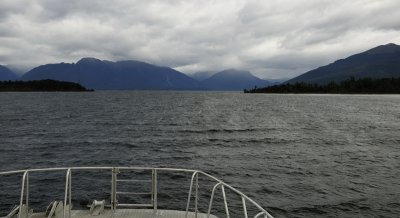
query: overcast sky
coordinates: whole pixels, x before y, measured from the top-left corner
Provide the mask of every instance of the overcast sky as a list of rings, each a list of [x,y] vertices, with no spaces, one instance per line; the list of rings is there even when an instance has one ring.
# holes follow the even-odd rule
[[[103,0],[0,0],[0,64],[7,65],[25,70],[44,63],[75,62],[82,57],[95,57],[112,61],[134,59],[156,64],[168,66],[185,73],[191,73],[199,71],[216,71],[228,68],[248,70],[263,78],[273,78],[292,77],[314,68],[382,44],[393,43],[400,44],[400,0],[233,0]]]

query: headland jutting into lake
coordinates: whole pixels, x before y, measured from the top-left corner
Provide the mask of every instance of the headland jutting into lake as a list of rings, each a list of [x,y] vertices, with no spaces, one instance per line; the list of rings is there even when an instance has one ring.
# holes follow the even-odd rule
[[[248,90],[244,89],[244,93],[280,93],[287,94],[291,93],[300,94],[400,94],[400,78],[392,78],[374,79],[368,78],[356,79],[355,80],[353,76],[351,79],[342,81],[339,84],[333,81],[327,84],[323,85],[307,83],[303,82],[289,83],[260,88],[256,88]]]
[[[67,91],[74,92],[78,92],[95,91],[91,89],[88,89],[77,83],[61,81],[52,80],[48,80],[26,81],[0,81],[0,92],[52,92],[56,91],[69,92]]]

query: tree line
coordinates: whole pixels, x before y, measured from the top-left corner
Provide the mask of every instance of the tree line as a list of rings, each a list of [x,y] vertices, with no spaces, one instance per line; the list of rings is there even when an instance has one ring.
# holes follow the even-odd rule
[[[71,91],[75,92],[88,91],[94,91],[91,89],[87,89],[81,85],[77,83],[52,80],[46,80],[24,81],[0,81],[0,92],[11,92],[15,91],[22,92],[31,92],[35,91],[39,92],[44,91],[42,92],[55,91]]]
[[[380,79],[366,78],[356,79],[352,76],[350,79],[342,81],[338,83],[333,81],[325,85],[305,83],[303,82],[298,82],[291,84],[288,83],[261,88],[254,87],[256,88],[248,90],[246,88],[243,92],[247,93],[301,93],[342,94],[400,94],[400,78],[384,78]]]

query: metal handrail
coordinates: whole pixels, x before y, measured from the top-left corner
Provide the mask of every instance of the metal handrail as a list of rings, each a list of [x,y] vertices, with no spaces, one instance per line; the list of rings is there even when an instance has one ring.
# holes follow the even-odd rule
[[[227,218],[230,218],[230,215],[227,201],[225,192],[224,185],[221,185],[221,189],[223,197],[224,205],[226,213]]]
[[[247,208],[246,203],[246,201],[242,196],[241,200],[242,198],[242,204],[244,213],[244,217],[247,218],[248,218]]]
[[[29,172],[27,171],[25,171],[22,178],[21,194],[20,199],[20,203],[19,207],[18,218],[23,218],[21,217],[23,206],[23,199],[25,191],[25,185],[26,187],[26,192],[25,197],[26,195],[25,204],[26,202],[25,210],[26,208],[26,213],[29,213],[29,178]]]
[[[71,218],[71,207],[72,209],[71,200],[71,191],[72,193],[71,183],[72,179],[71,178],[71,171],[70,167],[67,171],[66,177],[65,190],[64,203],[63,214],[63,218],[66,218],[67,206],[67,200],[68,200],[68,218]],[[69,199],[67,199],[68,197]]]
[[[246,195],[241,192],[235,188],[227,184],[221,180],[213,176],[201,171],[198,172],[220,183],[225,187],[229,189],[239,195],[243,198],[248,201],[256,207],[262,212],[259,213],[266,214],[264,215],[268,218],[272,218],[274,217],[270,214],[256,202]]]
[[[207,218],[211,217],[210,216],[212,205],[213,201],[216,188],[217,188],[221,185],[223,184],[220,182],[215,185],[214,186],[212,190],[211,196],[210,200],[209,205],[207,216]]]
[[[195,212],[196,218],[198,211],[197,205],[198,197],[198,175],[200,174],[217,182],[213,188],[209,206],[208,215],[211,211],[212,203],[216,188],[220,186],[224,200],[225,211],[228,218],[229,216],[229,211],[225,193],[225,188],[227,188],[241,197],[244,211],[244,217],[248,218],[247,211],[246,201],[249,202],[260,211],[255,217],[256,218],[262,215],[266,218],[274,218],[268,212],[252,199],[235,188],[227,184],[221,180],[211,175],[201,171],[196,170],[173,168],[142,167],[62,167],[60,168],[51,168],[33,169],[9,171],[5,172],[0,172],[0,176],[5,175],[19,174],[23,172],[23,180],[22,184],[20,205],[18,218],[23,218],[20,217],[23,200],[25,180],[27,180],[26,185],[26,206],[29,212],[28,206],[29,196],[28,192],[29,188],[29,181],[27,178],[29,172],[40,172],[63,171],[67,170],[65,190],[64,209],[64,218],[65,218],[67,197],[69,196],[69,218],[71,217],[71,171],[103,170],[110,170],[114,173],[115,170],[151,170],[154,175],[152,176],[153,188],[152,201],[154,210],[157,211],[157,172],[164,171],[193,173],[192,175],[189,193],[187,203],[186,214],[188,214],[194,179],[196,179],[195,192]],[[111,192],[112,210],[114,210],[117,203],[115,194],[116,190],[116,179],[113,175]]]
[[[116,209],[117,202],[116,197],[116,188],[117,180],[116,175],[118,174],[118,170],[117,169],[113,167],[111,170],[112,172],[111,189],[111,209],[113,213]]]
[[[192,196],[193,182],[196,177],[196,183],[195,188],[196,186],[195,201],[195,218],[197,218],[197,214],[198,210],[197,209],[198,191],[198,171],[195,171],[192,175],[190,185],[188,196],[187,205],[186,209],[185,218],[189,217],[188,216],[190,204],[191,198]]]
[[[153,205],[153,209],[155,213],[157,210],[158,204],[157,206],[158,200],[157,191],[158,189],[157,184],[158,186],[157,181],[157,171],[158,170],[154,169],[152,171],[152,191],[151,200]]]

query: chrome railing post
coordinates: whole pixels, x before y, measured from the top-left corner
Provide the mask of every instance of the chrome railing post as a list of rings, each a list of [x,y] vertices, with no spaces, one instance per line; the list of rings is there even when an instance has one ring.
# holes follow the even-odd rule
[[[29,209],[29,171],[26,176],[26,199],[25,201],[26,205],[27,215],[28,217]]]
[[[63,217],[64,218],[66,218],[67,206],[67,200],[68,202],[68,217],[71,218],[71,198],[71,192],[72,194],[71,185],[71,170],[69,167],[66,174],[66,177],[65,191],[64,200]]]
[[[224,203],[225,209],[227,218],[230,218],[229,210],[228,206],[225,192],[224,185],[222,185],[221,187]]]
[[[70,168],[69,171],[70,169],[69,180],[69,218],[71,218],[72,202],[72,173]]]
[[[198,172],[196,175],[195,193],[195,218],[197,218],[198,214],[198,187],[199,189],[198,180]]]
[[[29,203],[29,196],[28,192],[29,192],[28,188],[29,184],[29,172],[30,171],[26,170],[23,175],[22,179],[21,194],[20,199],[20,203],[18,215],[18,218],[23,218],[21,214],[23,213],[22,209],[25,209],[26,214],[28,217],[29,207],[28,209]],[[27,207],[23,208],[23,202],[25,190],[26,188],[26,193],[25,198],[26,202],[26,206]]]
[[[248,216],[246,202],[245,198],[243,196],[241,197],[242,201],[243,209],[244,213],[244,217],[247,218],[248,218]]]
[[[157,195],[158,191],[157,184],[157,171],[158,170],[154,169],[152,171],[152,200],[154,213],[158,212],[157,211],[158,204]]]
[[[194,171],[196,172],[193,172],[191,179],[191,180],[188,196],[187,205],[186,209],[185,218],[189,217],[188,216],[189,209],[190,203],[192,192],[193,185],[194,179],[198,172],[199,171]]]
[[[118,172],[119,172],[117,168],[113,167],[115,168],[112,168],[112,172],[111,189],[111,209],[113,213],[115,212],[117,204],[116,193],[116,185],[117,176]]]
[[[215,193],[216,188],[222,184],[221,182],[219,183],[218,183],[215,185],[214,186],[212,190],[212,194],[211,194],[209,206],[207,214],[207,218],[211,217],[210,216],[212,206],[213,200]]]

